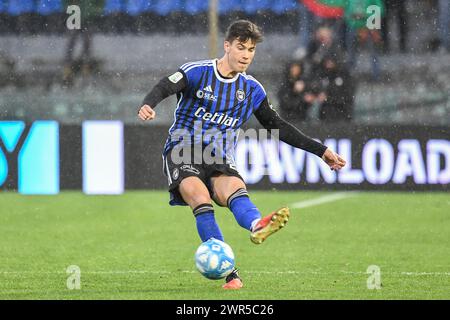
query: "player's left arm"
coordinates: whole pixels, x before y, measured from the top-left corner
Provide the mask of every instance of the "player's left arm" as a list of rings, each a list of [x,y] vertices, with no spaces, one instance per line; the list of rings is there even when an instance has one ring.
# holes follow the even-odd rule
[[[279,129],[279,139],[284,142],[294,147],[299,148],[312,153],[322,158],[332,170],[339,170],[345,166],[346,162],[343,158],[326,146],[306,135],[287,121],[283,120],[268,102],[266,97],[254,114],[263,127],[269,130],[274,129]]]

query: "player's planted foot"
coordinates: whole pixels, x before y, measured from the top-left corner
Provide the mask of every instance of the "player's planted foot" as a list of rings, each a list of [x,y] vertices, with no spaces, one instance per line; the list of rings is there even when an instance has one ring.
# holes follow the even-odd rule
[[[234,269],[226,278],[226,283],[222,286],[224,289],[231,290],[236,290],[242,288],[243,286],[242,280],[240,278],[238,274],[238,270],[236,269]]]
[[[289,219],[289,208],[283,207],[268,215],[263,218],[256,224],[250,237],[251,241],[256,244],[261,244],[269,236],[285,226]]]

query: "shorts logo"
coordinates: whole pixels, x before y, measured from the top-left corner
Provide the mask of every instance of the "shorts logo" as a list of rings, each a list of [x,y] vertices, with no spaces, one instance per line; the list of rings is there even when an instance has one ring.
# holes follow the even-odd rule
[[[241,102],[245,99],[246,95],[245,97],[245,92],[242,90],[240,89],[236,91],[236,98],[239,99],[237,100]]]
[[[226,162],[230,169],[237,171],[236,165],[233,157],[232,157],[228,155],[226,157]]]
[[[179,172],[178,168],[175,168],[173,172],[172,176],[174,180],[177,180],[179,176]]]
[[[237,171],[236,164],[231,163],[227,164],[229,165],[229,168],[235,171]]]
[[[172,83],[176,83],[183,78],[183,74],[179,71],[175,73],[168,77],[168,78]]]
[[[200,173],[200,171],[191,165],[184,165],[180,167],[180,170],[193,173],[194,174],[199,175]]]

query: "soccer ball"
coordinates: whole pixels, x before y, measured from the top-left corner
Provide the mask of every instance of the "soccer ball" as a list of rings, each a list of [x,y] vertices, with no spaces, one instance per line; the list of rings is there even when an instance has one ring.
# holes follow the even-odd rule
[[[231,273],[234,267],[234,254],[230,246],[222,241],[212,238],[200,244],[195,254],[195,260],[196,266],[200,273],[207,278],[215,280],[224,278]]]

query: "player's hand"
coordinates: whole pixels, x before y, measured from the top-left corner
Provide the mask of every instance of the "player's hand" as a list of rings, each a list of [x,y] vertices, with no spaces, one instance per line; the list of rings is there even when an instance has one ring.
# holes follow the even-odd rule
[[[143,105],[140,109],[138,115],[140,119],[146,121],[154,119],[156,115],[155,111],[148,105],[146,104],[147,105]]]
[[[329,148],[327,148],[325,152],[322,157],[322,158],[332,170],[339,170],[343,168],[345,166],[346,162],[343,158]]]

